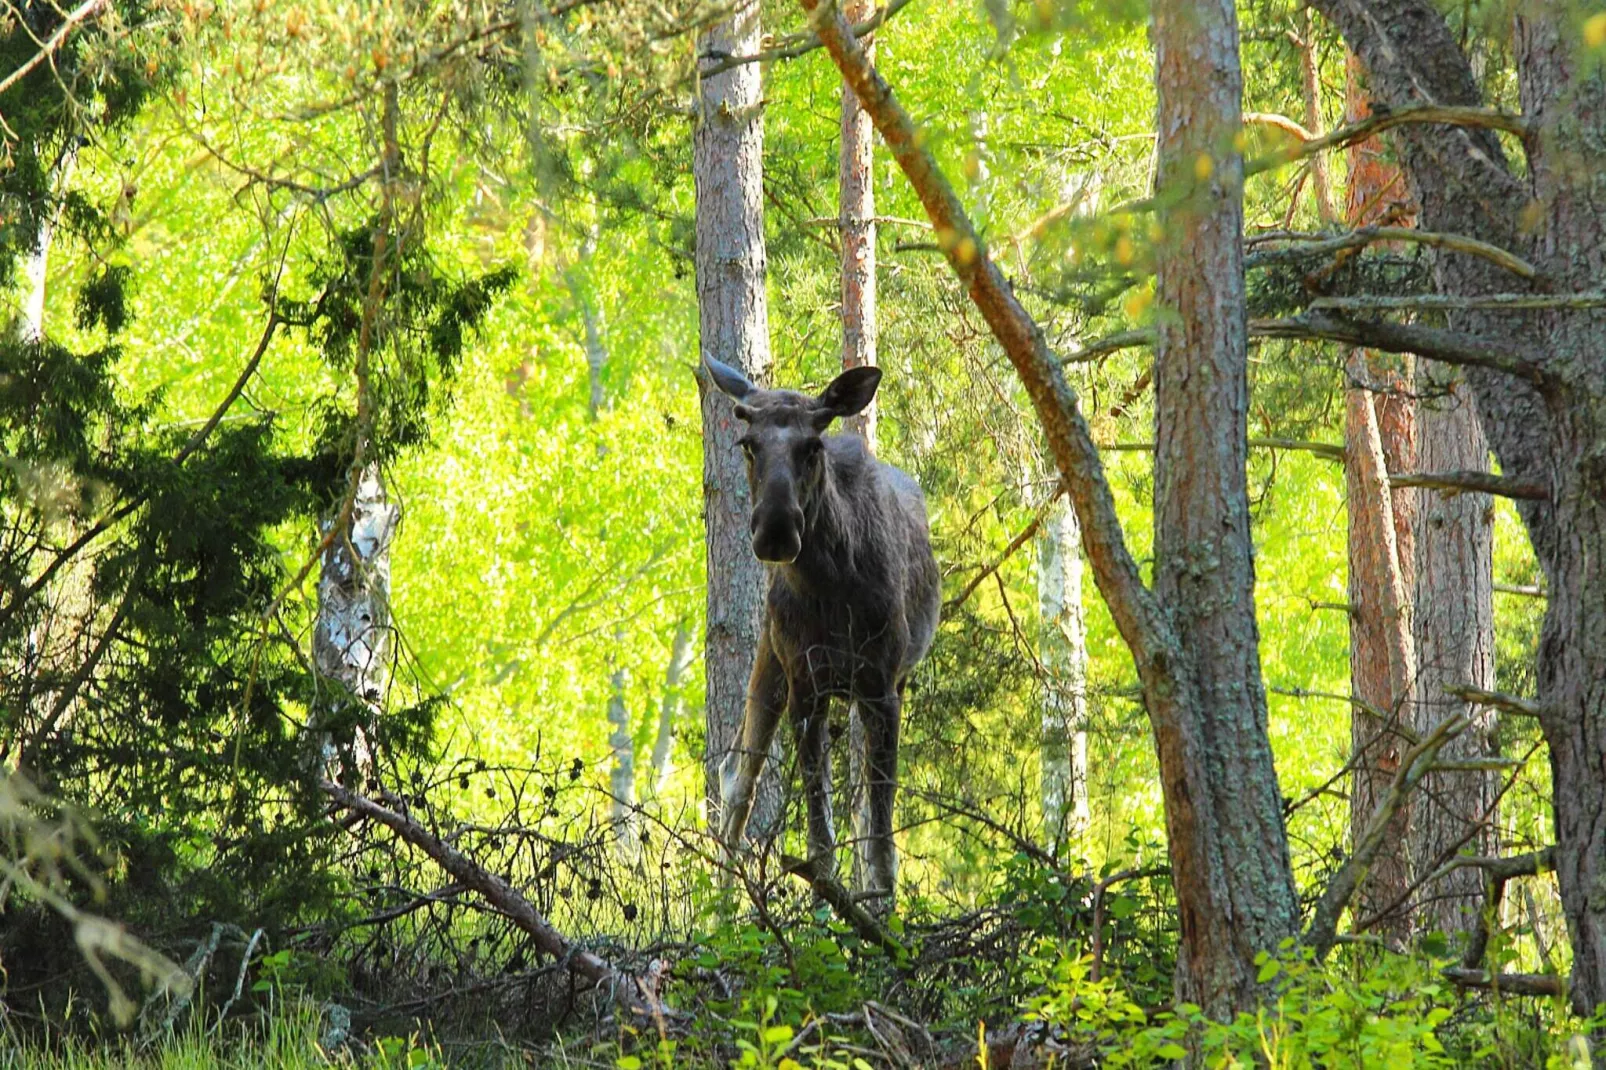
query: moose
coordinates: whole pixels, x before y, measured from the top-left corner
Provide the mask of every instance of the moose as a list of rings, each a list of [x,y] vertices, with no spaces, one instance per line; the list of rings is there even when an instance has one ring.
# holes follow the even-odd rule
[[[812,863],[834,870],[835,848],[830,796],[828,715],[833,697],[858,703],[867,739],[869,838],[861,847],[867,890],[886,900],[894,893],[897,861],[892,831],[901,707],[909,674],[931,646],[940,607],[940,577],[930,543],[924,496],[912,476],[875,459],[859,435],[823,435],[833,420],[862,412],[875,396],[882,374],[875,366],[845,370],[816,397],[788,390],[758,388],[737,370],[705,356],[708,375],[719,390],[735,400],[734,415],[748,426],[738,442],[745,456],[752,503],[752,549],[769,574],[766,611],[749,688],[740,740],[721,766],[720,840],[733,851],[741,844],[753,806],[755,788],[784,709],[794,729],[807,809],[807,844]]]

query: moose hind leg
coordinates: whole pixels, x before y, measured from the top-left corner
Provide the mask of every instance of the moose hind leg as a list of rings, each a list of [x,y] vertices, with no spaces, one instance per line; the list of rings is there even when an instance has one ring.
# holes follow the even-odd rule
[[[867,741],[870,836],[864,852],[869,891],[883,893],[879,903],[881,908],[890,910],[896,886],[897,859],[893,833],[894,804],[897,778],[897,756],[902,699],[895,693],[861,702]]]
[[[829,717],[829,699],[823,695],[792,695],[791,712],[807,809],[807,836],[809,860],[833,876],[836,870],[834,824],[830,792]]]
[[[736,851],[741,845],[753,807],[758,780],[769,752],[780,717],[787,701],[788,685],[783,668],[765,636],[761,640],[748,690],[744,719],[736,744],[720,765],[720,803],[719,838],[728,850]]]

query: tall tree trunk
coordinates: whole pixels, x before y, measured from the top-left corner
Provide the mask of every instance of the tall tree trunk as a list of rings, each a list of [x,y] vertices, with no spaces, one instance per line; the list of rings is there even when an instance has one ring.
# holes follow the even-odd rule
[[[1039,649],[1045,675],[1041,714],[1041,802],[1045,841],[1050,847],[1084,832],[1090,818],[1087,788],[1087,656],[1079,525],[1069,503],[1060,498],[1051,505],[1037,536],[1037,579],[1041,634]]]
[[[678,719],[683,703],[683,681],[692,659],[692,635],[689,623],[684,620],[677,623],[665,676],[654,745],[651,757],[653,793],[660,798],[666,789],[673,770],[672,753],[675,723]]]
[[[1241,240],[1242,161],[1233,147],[1240,125],[1240,79],[1233,8],[1219,0],[1198,7],[1176,0],[1157,5],[1154,33],[1158,56],[1163,189],[1199,189],[1165,210],[1166,240],[1159,256],[1162,300],[1177,314],[1163,318],[1158,349],[1157,560],[1163,573],[1150,591],[1125,540],[1098,449],[1059,359],[1003,275],[912,120],[864,54],[838,10],[822,0],[800,0],[823,44],[870,114],[933,224],[943,254],[1020,377],[1037,414],[1077,515],[1089,566],[1136,665],[1156,742],[1182,934],[1176,991],[1218,1019],[1253,1007],[1258,995],[1256,955],[1297,934],[1298,914],[1259,672],[1245,467],[1247,395]]]
[[[635,783],[635,748],[627,698],[630,674],[621,661],[626,632],[622,626],[615,630],[613,659],[615,663],[611,674],[607,716],[611,729],[609,740],[611,756],[610,782],[611,808],[616,844],[622,859],[635,860],[638,845],[635,815],[636,798]]]
[[[760,64],[744,64],[700,81],[693,161],[696,196],[696,268],[701,352],[736,368],[761,385],[769,379],[770,361],[763,212],[762,161],[763,139]],[[705,785],[711,818],[718,811],[721,765],[738,740],[764,612],[766,573],[751,549],[749,537],[750,498],[731,401],[699,376],[704,434],[704,506],[707,556],[706,717]],[[758,49],[761,38],[758,1],[747,0],[727,19],[698,36],[699,63],[715,63],[725,56],[750,54]],[[749,827],[756,836],[775,828],[779,810],[778,780],[772,762],[758,786]]]
[[[1358,704],[1352,708],[1352,750],[1357,755],[1350,796],[1352,843],[1358,843],[1393,780],[1409,739],[1400,729],[1412,721],[1408,706],[1417,669],[1410,614],[1415,562],[1414,492],[1390,487],[1389,472],[1416,471],[1415,408],[1411,382],[1399,359],[1356,349],[1348,355],[1345,373],[1345,460],[1347,489],[1351,691]],[[1354,906],[1359,918],[1387,912],[1374,929],[1395,947],[1404,947],[1411,922],[1402,905],[1412,880],[1407,849],[1412,799],[1396,812],[1387,841],[1360,884]],[[1413,213],[1403,174],[1388,159],[1382,139],[1369,138],[1350,147],[1346,216],[1351,227],[1408,220]],[[1355,121],[1367,113],[1364,73],[1353,56],[1346,57],[1346,120]]]
[[[1487,691],[1494,688],[1492,537],[1493,508],[1487,495],[1471,493],[1448,496],[1426,489],[1419,491],[1416,585],[1412,619],[1418,666],[1411,716],[1419,736],[1450,716],[1464,713],[1474,718],[1470,727],[1440,752],[1447,761],[1497,756],[1496,713],[1492,707],[1471,707],[1447,694],[1447,687],[1470,685]],[[1463,848],[1486,857],[1498,851],[1491,822],[1500,778],[1493,770],[1433,772],[1423,782],[1414,805],[1408,846],[1414,875],[1426,876]],[[1488,450],[1468,387],[1455,375],[1447,391],[1443,377],[1454,370],[1424,362],[1420,372],[1432,371],[1436,381],[1419,374],[1418,463],[1422,471],[1486,471]],[[1430,888],[1416,918],[1417,928],[1461,933],[1472,928],[1484,906],[1482,874],[1469,866],[1455,870]]]
[[[1254,956],[1297,932],[1298,910],[1269,739],[1254,606],[1254,572],[1247,490],[1247,332],[1242,252],[1243,159],[1234,144],[1241,127],[1241,79],[1236,18],[1232,0],[1155,0],[1151,30],[1156,55],[1161,242],[1157,251],[1157,306],[1166,313],[1156,319],[1155,593],[1172,621],[1191,676],[1193,702],[1177,732],[1157,732],[1173,872],[1178,889],[1181,929],[1176,995],[1220,1019],[1254,1004],[1257,992]]]
[[[588,375],[588,416],[593,421],[597,420],[607,402],[603,380],[603,374],[609,359],[602,312],[597,306],[594,289],[591,285],[589,272],[600,228],[593,224],[582,244],[579,264],[572,264],[564,271],[564,279],[581,318]],[[580,270],[581,266],[585,268],[584,276]]]
[[[1570,996],[1580,1014],[1606,1001],[1606,723],[1606,455],[1606,322],[1597,311],[1558,308],[1529,313],[1472,309],[1450,313],[1452,332],[1522,357],[1535,371],[1524,378],[1470,365],[1464,374],[1477,399],[1482,427],[1506,477],[1550,488],[1549,501],[1520,503],[1519,507],[1550,591],[1538,654],[1538,704],[1550,753],[1556,825],[1557,878],[1574,952]],[[1566,293],[1598,288],[1606,269],[1606,82],[1578,53],[1578,14],[1570,4],[1541,0],[1516,14],[1513,47],[1524,119],[1527,166],[1519,178],[1493,130],[1445,124],[1413,124],[1399,129],[1398,138],[1426,228],[1467,235],[1529,257],[1546,277],[1547,288]],[[1444,18],[1430,0],[1311,0],[1335,24],[1368,68],[1374,98],[1395,108],[1421,103],[1466,107],[1483,103],[1469,63]],[[1529,285],[1480,258],[1445,254],[1436,260],[1437,288],[1446,294],[1475,295],[1530,289]]]
[[[846,369],[877,365],[877,256],[873,165],[874,131],[872,121],[846,81],[841,88],[839,175],[839,223],[841,250],[842,367]],[[848,806],[853,854],[851,885],[855,893],[868,890],[868,852],[871,841],[869,800],[868,739],[858,703],[850,703],[848,713]],[[873,452],[877,441],[877,406],[874,400],[859,414],[845,420],[846,431],[862,436]],[[873,0],[842,0],[843,17],[856,22],[869,16],[874,8]],[[874,58],[873,36],[862,41],[867,54]]]
[[[1324,123],[1321,108],[1321,92],[1316,13],[1308,6],[1305,10],[1305,26],[1299,42],[1301,65],[1305,129],[1312,137],[1322,136]],[[1331,189],[1330,169],[1327,155],[1318,153],[1310,161],[1312,189],[1319,220],[1325,226],[1336,222]]]
[[[335,685],[322,690],[323,701],[312,722],[320,767],[326,777],[358,790],[373,770],[375,730],[389,685],[394,641],[390,612],[390,550],[401,509],[389,501],[378,466],[370,463],[361,474],[346,529],[336,533],[321,558],[318,588],[318,607],[313,636],[314,665],[319,677]]]

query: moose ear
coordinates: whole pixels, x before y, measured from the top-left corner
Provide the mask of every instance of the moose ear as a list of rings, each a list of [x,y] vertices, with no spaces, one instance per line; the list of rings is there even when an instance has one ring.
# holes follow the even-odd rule
[[[704,356],[704,364],[715,385],[725,394],[735,399],[739,400],[752,393],[755,387],[741,372],[711,357]]]
[[[816,403],[816,411],[819,418],[825,422],[835,418],[855,415],[867,407],[873,399],[882,376],[881,369],[871,366],[848,369],[831,382],[819,396]]]

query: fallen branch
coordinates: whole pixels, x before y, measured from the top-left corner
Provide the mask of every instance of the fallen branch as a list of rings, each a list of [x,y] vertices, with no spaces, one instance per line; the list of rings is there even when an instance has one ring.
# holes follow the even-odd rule
[[[1442,721],[1402,758],[1396,775],[1371,816],[1363,834],[1357,839],[1354,851],[1329,882],[1318,902],[1304,940],[1312,947],[1319,962],[1331,948],[1339,919],[1361,881],[1389,836],[1391,822],[1417,784],[1432,770],[1439,751],[1472,723],[1464,711]]]
[[[623,1003],[633,1015],[660,1017],[673,1013],[663,1005],[655,990],[640,978],[623,972],[592,952],[574,945],[555,929],[524,895],[501,877],[490,872],[408,816],[325,779],[319,783],[322,791],[339,806],[392,829],[402,840],[423,851],[462,886],[477,892],[532,938],[537,950],[566,965],[570,972]]]
[[[888,929],[857,901],[849,890],[832,876],[819,867],[813,859],[803,859],[791,856],[782,856],[783,870],[808,883],[817,896],[833,909],[841,919],[849,924],[861,938],[882,948],[897,962],[907,958],[908,950]]]
[[[1519,500],[1549,501],[1549,491],[1541,485],[1527,483],[1486,472],[1471,470],[1390,474],[1389,480],[1392,487],[1414,487],[1440,491],[1444,498],[1467,492],[1482,493]]]

